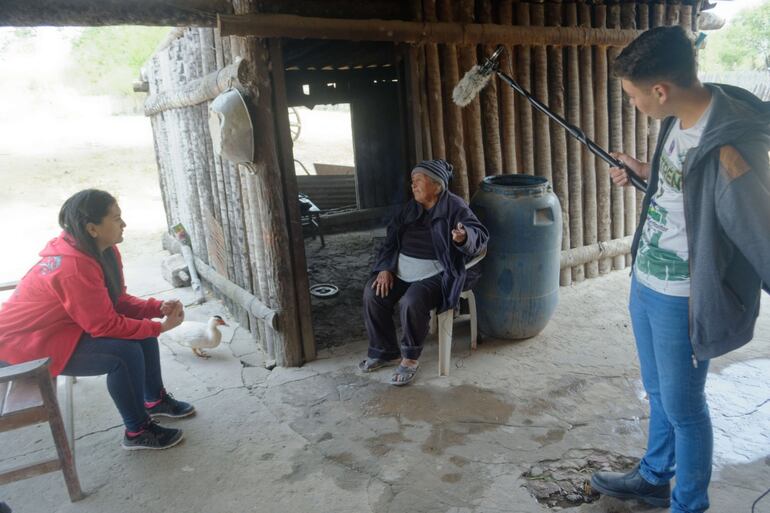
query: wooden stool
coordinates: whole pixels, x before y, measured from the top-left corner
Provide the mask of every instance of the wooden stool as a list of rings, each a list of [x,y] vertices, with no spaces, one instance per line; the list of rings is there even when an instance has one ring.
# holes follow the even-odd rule
[[[40,475],[62,469],[71,501],[77,501],[84,497],[76,471],[73,448],[72,413],[72,378],[65,379],[65,389],[64,408],[67,413],[68,435],[60,409],[53,383],[48,370],[50,359],[46,358],[0,368],[0,432],[7,431],[46,422],[50,425],[58,457],[10,469],[0,473],[0,485]]]

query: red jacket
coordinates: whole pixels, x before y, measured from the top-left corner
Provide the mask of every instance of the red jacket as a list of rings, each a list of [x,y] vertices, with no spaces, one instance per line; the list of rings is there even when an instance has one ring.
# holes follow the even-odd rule
[[[143,300],[125,293],[125,285],[116,305],[110,300],[102,268],[95,259],[75,248],[63,234],[51,240],[40,254],[42,259],[28,271],[8,301],[0,307],[0,360],[13,364],[45,357],[51,357],[50,373],[55,377],[63,370],[84,332],[96,337],[139,340],[160,335],[161,323],[149,319],[163,317],[160,311],[161,301],[154,299]],[[120,254],[115,247],[122,284],[124,281]]]

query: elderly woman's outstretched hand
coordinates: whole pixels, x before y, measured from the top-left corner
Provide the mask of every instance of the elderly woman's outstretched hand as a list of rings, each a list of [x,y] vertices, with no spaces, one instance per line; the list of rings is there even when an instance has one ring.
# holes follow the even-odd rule
[[[384,270],[386,271],[380,271],[372,284],[372,288],[375,289],[376,295],[385,298],[393,287],[394,281],[394,276],[392,272]]]
[[[462,224],[458,222],[456,228],[452,230],[452,240],[456,243],[460,245],[464,244],[466,242],[467,236],[466,230]]]

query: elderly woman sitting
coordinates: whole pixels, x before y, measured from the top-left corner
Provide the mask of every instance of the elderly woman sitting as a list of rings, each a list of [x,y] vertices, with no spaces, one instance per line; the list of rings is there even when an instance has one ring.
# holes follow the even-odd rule
[[[414,197],[389,224],[385,241],[379,252],[373,271],[374,275],[364,289],[364,319],[369,339],[368,356],[359,365],[360,371],[369,372],[391,364],[400,363],[391,379],[391,385],[406,385],[414,379],[424,340],[429,330],[430,311],[436,307],[439,313],[456,307],[462,291],[472,287],[480,275],[477,267],[466,270],[466,263],[486,249],[488,232],[461,198],[447,190],[452,176],[452,166],[444,160],[430,160],[421,163],[412,170],[411,188]],[[398,302],[403,335],[398,343],[392,313]]]

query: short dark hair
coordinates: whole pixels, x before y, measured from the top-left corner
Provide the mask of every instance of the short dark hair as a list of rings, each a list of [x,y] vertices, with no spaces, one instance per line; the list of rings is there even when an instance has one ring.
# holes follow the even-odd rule
[[[679,26],[667,26],[654,28],[644,32],[628,45],[623,50],[613,63],[613,72],[617,77],[629,80],[636,84],[651,84],[661,81],[669,81],[681,87],[690,87],[697,79],[697,66],[694,47],[692,42],[683,28]]]

